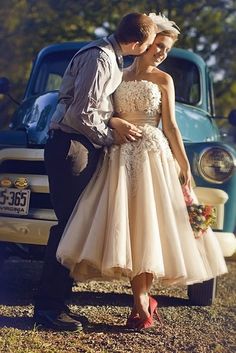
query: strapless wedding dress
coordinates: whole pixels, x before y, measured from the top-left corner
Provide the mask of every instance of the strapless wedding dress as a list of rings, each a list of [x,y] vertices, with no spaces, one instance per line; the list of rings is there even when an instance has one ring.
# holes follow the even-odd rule
[[[147,81],[123,81],[113,96],[116,110],[123,119],[138,125],[143,132],[143,136],[141,140],[131,143],[126,143],[120,146],[115,145],[105,150],[103,158],[95,174],[77,203],[68,223],[58,248],[57,255],[58,260],[70,270],[70,274],[75,280],[132,278],[137,275],[144,272],[152,273],[156,279],[169,284],[189,284],[204,281],[228,271],[218,242],[213,232],[209,229],[206,234],[199,239],[195,239],[189,220],[175,162],[167,140],[161,130],[156,126],[161,105],[161,94],[157,85]]]

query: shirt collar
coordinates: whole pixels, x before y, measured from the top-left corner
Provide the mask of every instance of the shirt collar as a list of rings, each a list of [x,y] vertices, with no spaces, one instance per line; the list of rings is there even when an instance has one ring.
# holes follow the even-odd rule
[[[122,51],[120,46],[117,40],[116,39],[114,34],[112,34],[108,36],[107,39],[111,44],[115,52],[117,60],[118,65],[120,69],[123,69],[123,60]]]

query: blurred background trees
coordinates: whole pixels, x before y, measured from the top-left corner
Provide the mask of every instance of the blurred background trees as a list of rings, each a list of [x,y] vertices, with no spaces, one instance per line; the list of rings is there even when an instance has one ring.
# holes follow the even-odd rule
[[[48,44],[69,41],[93,40],[99,35],[113,32],[120,19],[124,14],[135,11],[147,13],[152,12],[161,12],[178,24],[181,29],[181,36],[176,46],[194,51],[203,57],[207,62],[213,74],[215,83],[216,105],[217,115],[226,116],[232,108],[236,108],[236,20],[236,0],[210,0],[206,1],[170,0],[155,1],[151,0],[42,0],[1,0],[0,15],[0,76],[7,76],[12,83],[12,95],[19,100],[21,100],[29,75],[32,61],[39,50]],[[0,126],[7,123],[13,107],[7,98],[0,96]]]

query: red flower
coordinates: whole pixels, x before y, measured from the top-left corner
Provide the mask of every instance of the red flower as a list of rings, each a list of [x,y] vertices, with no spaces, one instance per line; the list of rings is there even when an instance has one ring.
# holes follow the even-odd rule
[[[189,216],[189,221],[193,230],[194,234],[195,237],[198,238],[204,234],[210,225],[214,224],[216,216],[214,207],[210,205],[196,204],[193,203],[193,199],[190,193],[190,191],[188,187],[186,187],[182,186],[184,198],[185,200]]]

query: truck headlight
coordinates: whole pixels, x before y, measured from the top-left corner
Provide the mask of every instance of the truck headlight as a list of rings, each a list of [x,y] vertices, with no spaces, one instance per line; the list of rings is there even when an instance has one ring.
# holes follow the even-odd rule
[[[234,156],[227,150],[220,147],[209,147],[203,151],[199,157],[198,164],[198,168],[199,172],[204,179],[210,182],[220,184],[224,182],[231,177],[232,173],[233,174],[236,163]]]

